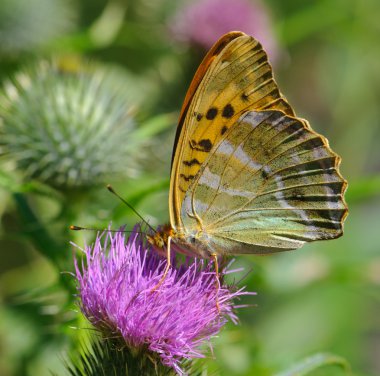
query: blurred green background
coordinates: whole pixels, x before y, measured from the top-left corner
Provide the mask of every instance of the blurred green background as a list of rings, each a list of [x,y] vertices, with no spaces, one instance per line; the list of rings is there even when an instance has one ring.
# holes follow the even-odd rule
[[[87,324],[78,317],[74,302],[75,284],[71,275],[73,251],[70,240],[80,245],[93,240],[94,232],[74,233],[67,230],[70,224],[103,228],[112,220],[114,227],[124,224],[133,225],[138,219],[103,187],[110,182],[152,225],[168,221],[167,201],[171,151],[181,102],[197,66],[209,46],[207,36],[214,42],[228,28],[239,29],[259,38],[267,49],[280,87],[300,117],[307,118],[315,130],[327,136],[333,149],[342,156],[341,172],[349,183],[347,198],[350,212],[342,239],[307,245],[300,251],[268,257],[238,256],[234,264],[251,271],[239,284],[259,293],[243,302],[255,306],[239,310],[240,325],[228,325],[214,342],[216,359],[207,359],[207,369],[219,375],[272,375],[290,368],[305,357],[322,352],[332,353],[347,359],[355,375],[380,376],[380,73],[380,2],[376,0],[279,0],[228,2],[220,0],[196,1],[162,0],[80,0],[0,0],[0,150],[2,154],[0,170],[0,375],[36,375],[65,374],[64,359],[78,351],[77,342]],[[315,371],[311,375],[344,375],[342,368],[331,366]],[[59,153],[55,154],[53,145],[59,145]]]

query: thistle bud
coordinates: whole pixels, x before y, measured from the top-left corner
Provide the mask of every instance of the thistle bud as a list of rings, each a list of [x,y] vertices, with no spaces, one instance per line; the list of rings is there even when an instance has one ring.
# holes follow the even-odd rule
[[[111,176],[129,176],[136,173],[136,164],[134,156],[139,145],[139,141],[135,135],[135,123],[131,113],[134,83],[126,73],[74,60],[62,60],[42,61],[32,67],[17,74],[14,79],[6,82],[0,95],[0,129],[3,151],[24,174],[27,179],[37,179],[58,188],[84,187],[103,182]]]

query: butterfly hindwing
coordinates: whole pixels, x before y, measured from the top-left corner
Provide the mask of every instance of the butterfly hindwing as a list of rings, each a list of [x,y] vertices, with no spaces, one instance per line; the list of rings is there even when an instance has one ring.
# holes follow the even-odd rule
[[[346,187],[346,183],[338,171],[340,159],[329,147],[325,138],[311,130],[306,121],[287,115],[280,111],[271,110],[267,111],[249,111],[242,115],[231,127],[216,146],[212,149],[186,192],[181,211],[182,224],[189,232],[199,227],[196,218],[201,221],[201,225],[210,238],[210,246],[216,253],[264,253],[295,249],[310,241],[335,238],[342,234],[342,223],[347,213],[347,209],[343,197]]]
[[[170,195],[170,209],[171,223],[176,227],[181,227],[180,210],[185,194],[206,158],[213,148],[224,136],[227,131],[236,124],[241,115],[248,110],[263,110],[274,109],[279,110],[288,115],[294,115],[293,111],[280,92],[273,78],[272,70],[265,52],[259,43],[252,37],[239,32],[231,32],[220,39],[210,51],[200,66],[190,87],[182,109],[173,154]]]

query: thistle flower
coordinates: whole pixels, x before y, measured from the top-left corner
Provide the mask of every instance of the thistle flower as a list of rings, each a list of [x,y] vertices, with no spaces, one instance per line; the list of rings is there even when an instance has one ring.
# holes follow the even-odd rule
[[[214,271],[202,260],[194,260],[181,263],[173,257],[173,264],[164,282],[156,291],[152,291],[160,279],[167,261],[150,248],[143,239],[137,226],[127,241],[124,233],[107,234],[103,237],[98,236],[93,247],[85,247],[85,261],[79,266],[76,262],[76,272],[81,310],[90,322],[107,338],[119,337],[128,349],[138,356],[156,360],[180,374],[184,372],[180,365],[183,360],[204,357],[201,346],[215,336],[229,319],[236,323],[237,319],[232,299],[249,293],[242,289],[234,291],[232,287],[224,286],[216,288]],[[219,310],[216,304],[218,300]]]
[[[238,30],[242,31],[257,38],[263,45],[267,51],[272,61],[276,58],[278,51],[277,45],[272,31],[269,14],[267,10],[259,0],[250,1],[246,0],[198,0],[178,9],[171,22],[170,28],[175,38],[203,48],[207,50],[214,44],[216,40],[229,31]]]
[[[84,187],[103,182],[112,175],[123,176],[136,173],[135,151],[139,146],[139,140],[135,135],[135,124],[131,114],[132,103],[136,104],[135,81],[126,73],[94,64],[83,63],[75,59],[57,59],[52,61],[42,61],[32,67],[21,72],[11,81],[6,82],[0,94],[0,134],[3,151],[24,174],[27,179],[34,178],[58,188]]]
[[[72,2],[65,0],[0,0],[0,52],[4,54],[12,54],[24,51],[30,51],[35,48],[48,43],[53,39],[62,35],[73,28],[74,24],[74,9],[72,9]]]

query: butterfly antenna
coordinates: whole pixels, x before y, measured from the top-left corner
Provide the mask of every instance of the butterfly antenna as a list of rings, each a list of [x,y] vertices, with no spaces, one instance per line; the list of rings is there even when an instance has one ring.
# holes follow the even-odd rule
[[[127,206],[146,224],[153,232],[157,232],[156,231],[141,215],[137,212],[135,208],[134,208],[122,197],[116,192],[110,184],[108,184],[107,187],[108,190],[113,194]]]
[[[145,234],[146,233],[141,231],[127,230],[121,230],[103,229],[95,228],[83,227],[74,225],[70,225],[69,228],[70,230],[77,231],[92,231],[99,232],[103,231],[115,233],[121,233],[119,232],[126,233],[130,233],[132,232],[137,233],[141,233]]]

